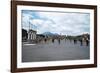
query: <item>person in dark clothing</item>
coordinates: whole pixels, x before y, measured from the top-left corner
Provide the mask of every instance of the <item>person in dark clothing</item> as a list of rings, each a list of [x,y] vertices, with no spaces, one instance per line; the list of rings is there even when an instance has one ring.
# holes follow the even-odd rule
[[[82,39],[79,40],[82,47],[83,43]]]
[[[60,39],[58,39],[58,43],[60,44]]]
[[[45,38],[44,40],[46,44],[47,40],[47,39]]]
[[[78,43],[77,42],[76,38],[75,40],[74,38],[74,44]]]
[[[90,45],[89,44],[89,40],[86,40],[86,46]]]
[[[53,37],[52,42],[53,44],[55,39]]]

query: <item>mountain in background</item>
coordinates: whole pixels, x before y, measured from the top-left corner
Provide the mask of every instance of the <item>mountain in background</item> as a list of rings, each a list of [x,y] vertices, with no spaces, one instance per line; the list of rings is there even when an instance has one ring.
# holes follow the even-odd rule
[[[46,35],[58,35],[60,34],[48,32],[45,32],[41,34]]]

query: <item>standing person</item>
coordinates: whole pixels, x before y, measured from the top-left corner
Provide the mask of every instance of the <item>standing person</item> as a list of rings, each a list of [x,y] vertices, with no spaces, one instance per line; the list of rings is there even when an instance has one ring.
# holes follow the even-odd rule
[[[78,43],[77,42],[76,38],[75,40],[74,38],[74,44]]]
[[[60,45],[60,38],[58,38],[58,42]]]
[[[86,40],[86,46],[90,45],[89,44],[89,40],[87,38]]]
[[[44,40],[46,44],[47,40],[47,39],[45,38]]]
[[[52,42],[53,44],[55,39],[53,38],[52,38]]]

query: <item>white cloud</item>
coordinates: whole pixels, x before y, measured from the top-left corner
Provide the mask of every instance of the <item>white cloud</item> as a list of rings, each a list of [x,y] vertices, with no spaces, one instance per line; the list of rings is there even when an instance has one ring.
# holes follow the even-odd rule
[[[88,32],[89,34],[90,25],[90,21],[89,17],[90,18],[89,14],[83,13],[62,13],[58,12],[60,13],[54,12],[35,12],[39,18],[35,18],[30,20],[31,23],[37,27],[38,34],[39,33],[48,32],[48,31],[53,33],[57,33],[59,34],[61,33],[67,35],[76,35],[81,34],[85,32]],[[27,14],[29,13],[25,14],[23,12],[23,23],[25,27],[27,25],[28,27],[29,17],[33,16],[31,11],[31,14]]]

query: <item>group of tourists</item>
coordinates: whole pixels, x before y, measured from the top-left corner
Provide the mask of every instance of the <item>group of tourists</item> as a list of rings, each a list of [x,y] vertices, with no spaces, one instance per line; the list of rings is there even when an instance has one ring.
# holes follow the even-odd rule
[[[61,42],[61,39],[60,38],[56,38],[55,40],[55,38],[49,39],[49,40],[45,38],[44,41],[45,43],[51,40],[52,43],[55,43],[56,39],[60,45]]]
[[[85,44],[87,46],[89,46],[90,41],[89,41],[88,37],[87,39],[80,39],[76,40],[78,39],[73,39],[75,45],[76,44],[78,43],[76,42],[80,42],[81,47],[82,46]]]
[[[54,42],[56,41],[60,44],[62,40],[65,40],[65,42],[68,41],[70,41],[70,43],[73,42],[75,44],[80,43],[81,47],[82,46],[84,45],[89,46],[89,39],[83,39],[85,38],[79,39],[72,39],[62,38],[64,39],[58,38],[52,38],[50,39],[44,38],[43,42],[44,41],[46,43],[51,40],[52,43],[56,43]]]

